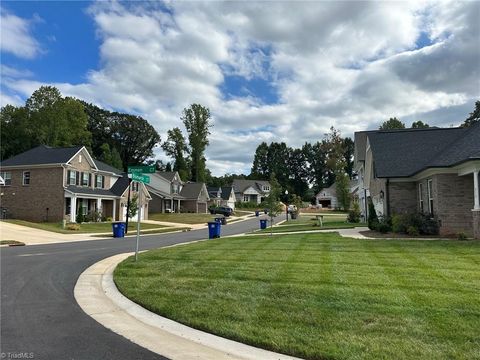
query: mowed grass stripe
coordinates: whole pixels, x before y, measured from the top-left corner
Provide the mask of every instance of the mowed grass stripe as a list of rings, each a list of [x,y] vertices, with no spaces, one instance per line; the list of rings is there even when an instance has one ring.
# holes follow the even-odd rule
[[[480,358],[479,343],[480,306],[478,296],[480,277],[477,264],[480,247],[478,242],[377,240],[357,240],[340,238],[337,234],[304,234],[298,235],[233,238],[210,241],[166,249],[161,249],[141,254],[138,264],[128,259],[115,270],[115,280],[120,290],[133,300],[155,312],[199,329],[264,348],[310,359],[469,359]]]

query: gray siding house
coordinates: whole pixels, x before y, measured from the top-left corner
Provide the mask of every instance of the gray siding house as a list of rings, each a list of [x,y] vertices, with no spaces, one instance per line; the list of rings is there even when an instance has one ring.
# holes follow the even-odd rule
[[[393,214],[419,212],[429,214],[438,219],[441,234],[446,235],[463,232],[480,239],[480,197],[479,182],[480,160],[480,122],[468,128],[435,128],[356,132],[355,137],[355,168],[359,176],[359,199],[364,216],[368,215],[367,199],[371,199],[377,213],[389,216]]]
[[[256,180],[251,180],[235,179],[232,184],[237,202],[251,202],[259,204],[267,197],[270,192],[271,185],[268,181]]]

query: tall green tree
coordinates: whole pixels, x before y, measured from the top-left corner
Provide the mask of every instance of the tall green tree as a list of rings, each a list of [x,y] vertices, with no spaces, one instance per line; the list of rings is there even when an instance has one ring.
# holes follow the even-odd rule
[[[288,184],[289,192],[293,194],[298,194],[302,197],[305,195],[309,187],[308,180],[309,175],[308,170],[306,157],[304,153],[301,148],[289,149],[288,166],[289,180]]]
[[[177,126],[171,130],[168,130],[167,135],[168,133],[167,139],[162,145],[162,149],[165,151],[166,155],[174,159],[174,163],[173,170],[178,172],[180,176],[183,181],[187,181],[189,179],[188,162],[185,155],[186,155],[188,149],[187,146],[186,141],[181,131]]]
[[[423,122],[419,120],[420,121],[417,121],[413,122],[411,128],[418,129],[427,128],[431,127],[426,123],[423,123]]]
[[[480,100],[477,100],[475,103],[475,109],[469,115],[462,125],[462,127],[467,127],[471,126],[476,123],[480,122]]]
[[[35,128],[30,126],[30,120],[27,109],[24,107],[16,107],[11,105],[7,105],[1,109],[0,114],[1,159],[6,159],[32,148],[38,144],[35,134]]]
[[[269,178],[270,166],[270,162],[268,157],[268,153],[269,147],[266,142],[262,142],[261,144],[257,146],[254,157],[253,164],[251,171],[252,178],[260,180],[266,180]]]
[[[119,153],[118,152],[114,146],[112,149],[108,143],[104,143],[101,147],[101,154],[98,158],[99,160],[104,162],[108,164],[117,169],[122,169],[123,167],[122,161]]]
[[[401,129],[405,129],[405,124],[395,117],[393,117],[386,121],[382,123],[382,124],[379,128],[379,130],[384,130]]]
[[[189,147],[191,162],[191,180],[199,182],[206,182],[206,161],[204,153],[206,148],[209,144],[208,136],[211,134],[209,129],[212,125],[210,123],[211,114],[209,109],[199,104],[192,104],[190,107],[183,110],[182,120],[186,129],[188,135]]]
[[[345,171],[350,179],[351,179],[353,175],[354,159],[354,142],[351,138],[347,137],[343,139],[343,147],[344,149],[343,156],[345,163]]]

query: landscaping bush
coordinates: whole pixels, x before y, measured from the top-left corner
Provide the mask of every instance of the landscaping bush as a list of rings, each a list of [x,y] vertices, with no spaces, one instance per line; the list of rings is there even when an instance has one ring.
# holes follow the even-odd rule
[[[76,223],[81,224],[79,223],[85,222],[85,215],[83,215],[80,211],[76,216]]]
[[[371,199],[369,199],[368,204],[368,226],[370,230],[376,230],[376,228],[378,225],[378,220],[374,205]]]
[[[66,225],[66,229],[69,230],[76,231],[80,230],[80,224],[78,223],[67,223]]]
[[[387,233],[391,231],[392,230],[392,226],[391,219],[390,217],[381,215],[381,216],[378,217],[376,222],[374,222],[375,229],[374,230],[378,231],[381,233]]]
[[[457,239],[460,240],[467,240],[468,238],[465,232],[459,232],[457,235]]]
[[[411,213],[407,214],[395,214],[392,218],[392,231],[396,233],[405,233],[411,235],[419,235],[417,234],[428,235],[438,235],[439,231],[439,227],[438,220],[427,215],[418,213]],[[418,234],[415,233],[417,229]],[[413,232],[414,234],[409,233]]]
[[[427,215],[422,214],[421,217],[421,225],[419,228],[420,233],[426,235],[438,235],[439,233],[439,224],[438,220]]]
[[[349,211],[347,219],[348,222],[353,223],[359,223],[361,214],[360,207],[358,202],[354,202],[353,204],[353,208]]]
[[[406,231],[407,234],[411,236],[417,236],[419,235],[419,231],[417,227],[413,226],[409,226]]]

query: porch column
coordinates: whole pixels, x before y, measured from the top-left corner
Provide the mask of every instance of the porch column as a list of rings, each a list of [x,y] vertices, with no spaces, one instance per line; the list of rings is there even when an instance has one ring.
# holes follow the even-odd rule
[[[479,182],[479,171],[475,171],[473,172],[474,178],[474,210],[480,210],[480,201]]]
[[[97,204],[96,208],[97,212],[101,213],[102,209],[101,203],[102,201],[101,199],[97,199]]]
[[[70,221],[71,222],[76,222],[76,212],[77,204],[76,200],[77,200],[75,196],[72,196],[71,198]]]
[[[112,218],[113,221],[116,221],[116,199],[113,199],[113,203]]]
[[[177,213],[180,213],[180,199],[177,200],[177,206],[178,204],[177,209]]]

